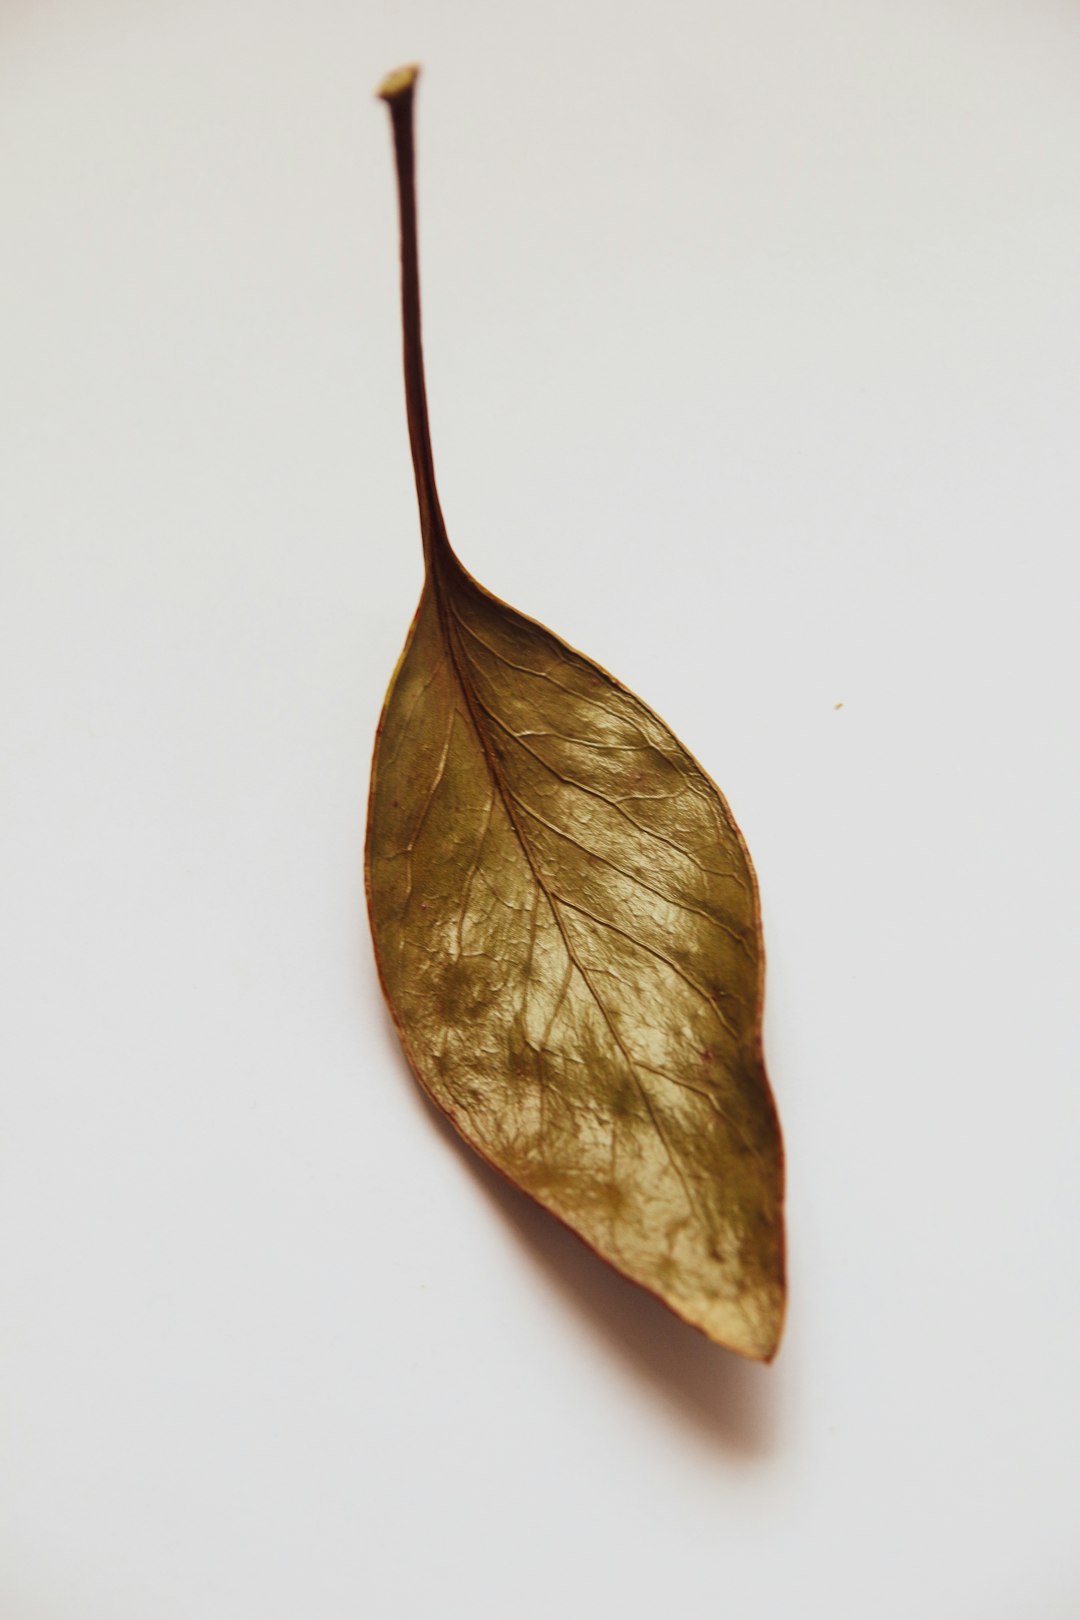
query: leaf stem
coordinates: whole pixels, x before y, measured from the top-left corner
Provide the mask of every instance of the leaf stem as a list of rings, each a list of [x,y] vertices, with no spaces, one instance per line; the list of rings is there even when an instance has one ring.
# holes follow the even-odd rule
[[[388,104],[393,130],[399,208],[404,375],[409,436],[417,491],[425,559],[429,571],[452,558],[436,487],[429,424],[422,345],[416,214],[413,115],[414,92],[420,69],[412,65],[397,69],[385,78],[376,94]]]

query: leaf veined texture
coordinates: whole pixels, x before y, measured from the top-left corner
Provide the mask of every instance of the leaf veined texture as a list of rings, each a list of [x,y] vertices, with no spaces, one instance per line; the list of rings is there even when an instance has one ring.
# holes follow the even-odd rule
[[[655,713],[598,666],[483,589],[463,570],[448,542],[435,487],[423,381],[413,185],[412,105],[417,70],[406,68],[381,88],[393,121],[401,205],[406,394],[426,564],[421,602],[383,708],[373,764],[366,856],[369,907],[380,979],[409,1060],[423,1086],[480,1155],[579,1234],[598,1254],[720,1343],[756,1359],[770,1360],[778,1344],[785,1302],[782,1147],[761,1051],[763,957],[756,881],[743,840],[718,789]]]

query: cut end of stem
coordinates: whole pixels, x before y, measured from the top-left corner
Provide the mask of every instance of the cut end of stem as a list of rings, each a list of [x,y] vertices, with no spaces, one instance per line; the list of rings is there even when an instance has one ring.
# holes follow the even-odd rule
[[[408,64],[393,71],[384,78],[376,93],[378,98],[391,103],[403,97],[412,91],[420,72],[419,64]]]

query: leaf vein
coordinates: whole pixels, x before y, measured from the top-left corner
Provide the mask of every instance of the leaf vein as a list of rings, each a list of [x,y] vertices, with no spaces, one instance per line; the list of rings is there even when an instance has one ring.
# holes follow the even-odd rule
[[[515,831],[524,856],[548,905],[566,951],[596,1006],[639,1091],[658,1137],[663,1146],[674,1173],[681,1186],[691,1213],[708,1225],[706,1212],[698,1209],[684,1169],[669,1140],[640,1073],[620,1034],[605,1003],[580,960],[556,904],[556,899],[548,887],[519,821],[489,739],[476,710],[488,712],[462,670],[457,654],[462,651],[459,643],[456,649],[447,624],[443,619],[446,642],[472,724],[488,762],[492,777],[501,794],[508,817]]]
[[[560,828],[539,813],[512,789],[507,789],[524,813],[558,837],[576,848],[586,856],[601,863],[667,903],[700,917],[726,934],[750,957],[751,953],[742,933],[704,908],[685,900],[679,899],[652,885],[639,875],[621,866],[602,853],[584,844],[573,835]]]
[[[595,699],[559,681],[548,671],[516,663],[481,637],[451,603],[451,609],[457,622],[474,641],[505,667],[547,682],[577,701],[597,710],[610,722],[610,712]],[[620,716],[625,723],[638,733],[645,748],[653,746],[643,729],[633,720]],[[465,657],[475,666],[475,660],[465,651]],[[572,649],[566,648],[568,654]]]
[[[710,992],[676,962],[629,930],[599,915],[588,908],[551,891],[559,902],[603,928],[623,938],[633,945],[663,963],[693,991],[712,1008],[721,1024],[733,1039],[737,1039],[737,1033],[720,1006],[714,994]]]
[[[532,748],[499,717],[478,695],[474,694],[476,703],[497,727],[554,777],[568,786],[598,800],[620,815],[639,832],[669,847],[686,859],[705,875],[735,882],[744,887],[743,880],[738,875],[706,866],[690,850],[659,832],[639,822],[625,810],[622,803],[612,799],[602,792],[567,775],[555,767],[536,750]]]

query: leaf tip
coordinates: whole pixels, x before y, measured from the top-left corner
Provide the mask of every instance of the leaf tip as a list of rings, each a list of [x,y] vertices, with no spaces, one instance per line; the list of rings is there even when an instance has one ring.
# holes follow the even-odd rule
[[[707,1287],[682,1299],[661,1295],[675,1312],[700,1330],[716,1344],[749,1360],[770,1365],[778,1353],[784,1331],[787,1306],[787,1289],[784,1263],[781,1255],[778,1266],[767,1263],[753,1275],[746,1275],[736,1287],[717,1290]]]
[[[380,84],[376,92],[377,98],[392,103],[403,98],[412,92],[421,70],[419,64],[412,63],[402,66],[387,74]]]
[[[784,1327],[785,1301],[782,1295],[778,1298],[741,1300],[733,1308],[729,1301],[718,1310],[711,1310],[698,1321],[709,1338],[744,1358],[768,1365],[773,1362],[779,1350]]]

